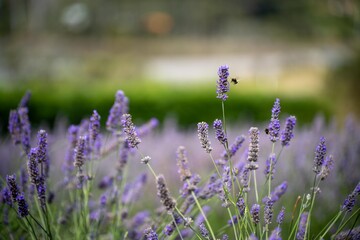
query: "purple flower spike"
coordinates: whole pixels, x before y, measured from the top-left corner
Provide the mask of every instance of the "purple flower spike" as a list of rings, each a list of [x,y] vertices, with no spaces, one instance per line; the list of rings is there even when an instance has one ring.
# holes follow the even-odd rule
[[[280,212],[279,213],[277,217],[277,222],[280,226],[284,220],[285,214],[285,207],[282,207]]]
[[[327,148],[326,147],[325,139],[326,138],[322,137],[320,138],[320,142],[316,149],[315,154],[313,169],[313,171],[317,174],[319,174],[321,170],[322,166],[324,162]]]
[[[161,202],[164,206],[168,212],[173,212],[175,208],[176,204],[175,200],[170,195],[170,193],[166,185],[165,179],[163,175],[159,175],[156,180],[157,184],[157,194],[160,199]]]
[[[256,204],[254,204],[251,209],[250,212],[252,220],[255,224],[258,224],[260,221],[260,214],[259,216],[260,209],[260,205]]]
[[[274,202],[271,198],[267,197],[265,204],[264,215],[265,224],[271,224],[271,222],[273,214],[273,206]]]
[[[123,133],[125,134],[127,143],[128,143],[131,148],[135,148],[141,141],[136,132],[134,124],[132,122],[132,118],[130,114],[123,114],[121,118],[121,123],[123,127]]]
[[[215,130],[216,137],[219,141],[219,142],[225,146],[227,142],[227,138],[225,134],[225,130],[224,132],[222,121],[218,119],[216,119],[213,124],[213,126]]]
[[[110,111],[106,124],[107,129],[114,132],[118,130],[120,130],[119,129],[121,125],[121,116],[124,114],[128,112],[128,100],[123,91],[120,90],[116,92],[115,101]]]
[[[258,165],[255,163],[258,161],[259,147],[259,131],[257,127],[251,127],[249,131],[250,138],[250,142],[248,152],[248,161],[250,162],[248,165],[249,170],[254,170],[258,169]]]
[[[269,240],[282,240],[281,236],[280,235],[281,231],[280,227],[276,227],[271,233],[270,238],[269,236]]]
[[[38,167],[38,157],[37,148],[31,148],[30,152],[28,156],[29,159],[28,160],[27,168],[29,177],[32,184],[37,185],[39,184],[39,176],[40,178]]]
[[[78,140],[78,142],[75,150],[74,161],[74,166],[79,168],[80,170],[83,165],[85,161],[85,137],[81,136],[80,136]]]
[[[139,137],[142,137],[147,135],[148,134],[159,125],[159,123],[158,119],[154,118],[151,118],[148,122],[144,124],[137,129],[137,133]]]
[[[12,138],[14,144],[16,145],[21,143],[21,125],[18,112],[16,111],[18,110],[12,110],[10,111],[9,120],[9,124],[8,128]]]
[[[18,206],[18,213],[20,217],[25,217],[29,215],[29,212],[27,203],[23,195],[19,195],[17,198]]]
[[[208,132],[208,127],[209,127],[207,123],[205,122],[201,122],[197,124],[198,128],[198,135],[202,148],[204,148],[206,152],[206,153],[210,153],[212,150],[211,143],[209,139]]]
[[[205,222],[201,222],[199,225],[200,234],[205,238],[208,239],[209,237],[209,232],[204,223]]]
[[[167,224],[169,225],[166,225],[163,231],[166,236],[168,236],[172,235],[172,234],[174,231],[174,226],[173,228],[172,224]]]
[[[158,236],[154,230],[153,231],[151,227],[148,228],[146,228],[144,232],[145,238],[147,240],[158,240]]]
[[[186,151],[185,147],[181,146],[179,146],[176,153],[177,155],[177,160],[178,172],[180,176],[180,180],[182,181],[186,181],[186,180],[191,178],[192,175],[188,166],[188,160],[186,155]]]
[[[269,130],[269,134],[270,140],[274,143],[278,140],[279,140],[280,129],[280,125],[279,116],[281,107],[280,106],[280,100],[277,98],[274,103],[272,110],[271,121],[270,119]]]
[[[271,194],[271,198],[274,202],[275,203],[284,193],[285,195],[285,193],[287,189],[288,185],[286,181],[285,181],[282,183],[274,189],[274,190]]]
[[[325,161],[320,174],[320,178],[321,180],[325,180],[330,173],[333,168],[334,164],[334,160],[332,155],[330,155],[326,157]]]
[[[3,203],[4,203],[11,207],[13,206],[13,203],[11,193],[9,189],[10,188],[5,187],[2,191],[2,199]]]
[[[354,206],[355,206],[355,202],[356,198],[360,193],[360,184],[359,182],[351,194],[349,194],[347,198],[345,200],[342,206],[342,211],[351,212]]]
[[[28,108],[19,108],[18,111],[20,121],[21,125],[21,136],[23,148],[26,154],[28,154],[30,150],[31,146],[30,145],[30,139],[31,127],[28,115]]]
[[[285,129],[282,131],[281,138],[281,142],[282,146],[289,146],[290,142],[290,141],[294,136],[293,131],[296,124],[296,118],[295,116],[291,116],[286,119]]]
[[[309,213],[305,212],[300,216],[300,219],[298,227],[298,231],[296,235],[297,240],[301,240],[305,239],[305,235],[306,227],[308,218],[308,214]]]
[[[16,175],[14,174],[12,175],[7,175],[6,179],[7,185],[10,191],[11,195],[12,201],[15,202],[17,201],[17,197],[20,195],[20,191],[17,183],[16,182]]]
[[[94,110],[92,115],[90,118],[89,130],[90,140],[90,145],[93,147],[96,142],[97,139],[99,135],[100,129],[100,115],[96,112],[98,111]]]
[[[268,178],[270,175],[272,180],[274,177],[276,161],[276,155],[273,153],[267,158],[266,163],[266,167],[264,171],[264,173]]]
[[[217,98],[223,100],[221,101],[226,101],[228,97],[227,93],[229,90],[229,84],[228,80],[229,72],[229,67],[226,65],[219,67],[218,72],[219,79],[217,81]]]

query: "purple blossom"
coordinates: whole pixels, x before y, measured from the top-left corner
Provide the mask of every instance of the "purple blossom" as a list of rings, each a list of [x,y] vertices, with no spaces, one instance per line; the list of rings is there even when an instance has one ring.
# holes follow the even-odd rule
[[[249,169],[250,170],[254,170],[258,169],[258,165],[255,163],[258,161],[259,147],[259,131],[257,127],[251,127],[249,131],[250,138],[250,142],[248,152],[248,161],[250,162],[248,167]]]
[[[10,191],[8,187],[4,187],[6,188],[3,188],[2,193],[2,201],[5,205],[6,204],[11,207],[13,206],[12,196]]]
[[[282,240],[281,235],[280,237],[281,229],[280,227],[276,227],[271,233],[270,238],[269,236],[269,240]]]
[[[146,228],[144,232],[145,238],[147,240],[158,240],[158,237],[155,231],[151,229],[153,228],[150,227],[148,228]]]
[[[276,154],[273,153],[272,152],[266,160],[266,167],[264,171],[264,173],[268,179],[270,176],[272,180],[274,177],[275,170],[275,166],[277,161],[276,158]]]
[[[250,169],[248,165],[250,164],[247,164],[242,170],[240,174],[240,182],[243,188],[244,193],[245,192],[249,192],[250,191],[249,182],[249,177]]]
[[[229,190],[230,190],[230,189],[232,185],[230,170],[230,167],[228,166],[224,166],[222,177],[223,186]]]
[[[353,208],[355,205],[356,198],[360,193],[360,182],[359,182],[351,194],[349,194],[347,198],[345,200],[342,206],[342,211],[351,212]]]
[[[145,173],[141,174],[140,174],[134,182],[128,182],[125,186],[125,187],[124,191],[122,195],[122,200],[121,200],[123,204],[128,204],[134,202],[138,200],[142,192],[142,188],[143,188],[147,181],[147,174]]]
[[[277,217],[277,222],[280,226],[284,220],[285,214],[285,207],[282,207]]]
[[[324,162],[327,149],[326,147],[325,138],[323,137],[320,138],[320,142],[319,144],[316,148],[314,161],[313,170],[316,174],[319,174],[321,170],[322,166]]]
[[[205,222],[201,222],[199,225],[200,234],[205,238],[208,238],[209,236],[209,232],[204,223]]]
[[[23,96],[19,103],[18,108],[27,107],[31,97],[31,93],[28,89]]]
[[[251,209],[250,212],[252,221],[256,224],[258,224],[260,221],[260,205],[256,204],[254,204]]]
[[[333,155],[328,155],[330,156],[327,156],[323,165],[322,168],[320,175],[320,179],[323,180],[325,180],[330,173],[334,166],[334,162]]]
[[[74,166],[79,168],[80,170],[83,165],[85,161],[85,138],[84,136],[80,136],[78,140],[77,145],[75,149],[74,160]]]
[[[105,189],[109,187],[113,184],[114,177],[112,176],[104,176],[99,183],[98,186],[99,189]]]
[[[159,123],[158,119],[154,118],[151,118],[148,122],[142,125],[138,128],[136,130],[139,137],[142,137],[147,135],[148,134],[159,125]]]
[[[285,194],[286,191],[288,186],[287,181],[285,181],[283,182],[275,188],[273,192],[271,194],[271,199],[275,202],[273,203],[277,202],[282,195]]]
[[[180,180],[184,182],[185,181],[191,178],[192,175],[188,166],[188,160],[186,155],[186,151],[185,147],[181,146],[179,146],[176,153],[177,156],[176,161],[177,159],[178,172],[180,176]]]
[[[271,222],[273,214],[273,206],[274,202],[271,198],[267,197],[265,202],[264,213],[264,220],[266,225],[271,224]]]
[[[27,186],[28,188],[27,182],[28,184],[28,175],[26,169],[22,167],[20,170],[20,181],[21,191],[25,193],[27,192]]]
[[[228,240],[229,238],[227,234],[223,234],[222,239],[223,240]]]
[[[21,143],[21,125],[18,112],[16,111],[18,110],[12,110],[10,111],[9,120],[9,124],[8,129],[10,133],[14,144],[16,145]]]
[[[39,178],[40,176],[38,166],[38,152],[37,154],[38,148],[31,148],[28,158],[27,168],[31,184],[38,185],[39,183]]]
[[[198,135],[201,145],[202,149],[203,147],[207,153],[210,153],[212,150],[211,143],[209,139],[208,132],[208,127],[209,127],[207,123],[205,122],[199,122],[197,126],[198,126]]]
[[[213,126],[215,130],[216,137],[219,141],[219,142],[225,146],[227,142],[227,138],[225,133],[223,127],[222,121],[218,119],[216,119],[213,124]]]
[[[137,213],[132,219],[131,224],[132,228],[134,228],[134,229],[138,228],[145,223],[150,216],[150,213],[147,211],[141,211]]]
[[[11,194],[12,202],[16,202],[17,201],[17,197],[20,195],[20,191],[18,186],[16,182],[16,175],[14,174],[12,175],[8,175],[6,176],[6,180],[8,188],[9,189]]]
[[[66,154],[64,163],[63,164],[63,170],[68,176],[69,172],[73,169],[73,161],[74,157],[75,149],[77,145],[78,134],[79,132],[79,127],[74,125],[71,125],[68,129],[67,136],[68,142],[68,146]]]
[[[167,224],[164,229],[163,231],[166,236],[168,236],[172,235],[172,234],[174,231],[174,226],[173,228],[172,224]]]
[[[308,214],[309,213],[305,212],[301,214],[299,223],[298,227],[298,231],[296,235],[296,239],[298,240],[302,240],[305,239],[305,235],[306,227],[308,218]]]
[[[40,206],[43,208],[45,208],[46,204],[46,188],[44,180],[40,180],[39,182],[40,182],[38,186],[37,184],[37,189],[38,199],[40,203]]]
[[[21,125],[21,139],[23,147],[24,150],[26,154],[28,154],[30,150],[31,146],[30,145],[30,140],[31,128],[29,119],[28,114],[28,108],[19,108],[18,111],[20,121]]]
[[[279,116],[281,107],[280,106],[280,101],[277,97],[272,108],[272,113],[270,123],[268,128],[269,130],[269,135],[270,139],[274,144],[278,139],[279,141],[280,127],[280,123]]]
[[[119,129],[121,125],[121,116],[126,113],[128,112],[128,99],[125,95],[123,91],[119,90],[116,94],[115,97],[115,101],[110,111],[106,124],[107,129],[114,132],[119,130]]]
[[[181,196],[184,198],[190,195],[193,190],[197,195],[198,190],[197,185],[201,180],[200,176],[197,174],[193,174],[189,180],[189,181],[184,182],[183,185],[183,186],[180,191]]]
[[[107,203],[107,196],[104,194],[102,194],[100,198],[100,205],[101,207],[105,207]]]
[[[219,79],[217,81],[217,98],[223,100],[221,101],[226,101],[228,97],[227,93],[229,90],[229,84],[228,80],[229,72],[229,67],[226,65],[224,65],[219,67],[218,72]]]
[[[295,116],[291,116],[286,119],[285,128],[282,132],[281,137],[281,142],[282,146],[289,146],[290,141],[294,136],[294,135],[293,131],[296,124],[296,118]]]
[[[130,148],[135,148],[141,141],[136,132],[134,124],[132,122],[132,118],[130,114],[123,114],[121,118],[121,123],[123,127],[123,133],[125,134],[127,143],[129,144]]]
[[[100,131],[100,115],[96,112],[98,111],[94,110],[92,115],[90,118],[89,130],[90,140],[90,144],[93,148],[95,144],[99,135]]]
[[[18,215],[21,217],[25,217],[29,215],[28,205],[23,195],[21,194],[22,195],[18,195],[16,201],[17,199],[18,207]]]
[[[239,210],[240,216],[244,216],[245,210],[246,210],[246,206],[244,198],[241,197],[237,200],[236,205],[237,206]]]

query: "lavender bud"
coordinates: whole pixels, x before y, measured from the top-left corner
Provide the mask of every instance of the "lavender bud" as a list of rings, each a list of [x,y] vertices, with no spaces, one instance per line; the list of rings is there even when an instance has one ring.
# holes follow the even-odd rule
[[[136,132],[134,124],[132,123],[132,119],[130,114],[123,114],[121,118],[121,123],[123,127],[123,133],[125,134],[127,143],[128,143],[131,148],[135,148],[141,141],[138,137]]]
[[[6,204],[11,207],[13,206],[12,196],[10,191],[9,188],[5,187],[2,191],[2,201],[5,205]]]
[[[223,234],[222,239],[223,240],[228,240],[229,238],[227,234]]]
[[[47,134],[45,130],[40,130],[38,133],[37,137],[38,139],[37,158],[39,164],[44,163],[46,162],[48,157],[47,150],[48,145],[47,140]]]
[[[148,228],[146,228],[144,232],[145,236],[145,239],[148,240],[158,240],[158,237],[155,231],[151,229],[153,228],[150,227]]]
[[[31,97],[31,93],[28,89],[23,96],[19,103],[18,108],[27,107]]]
[[[173,228],[172,224],[167,224],[169,225],[166,225],[163,231],[166,236],[168,236],[172,235],[172,234],[174,231],[174,226]]]
[[[229,149],[229,153],[226,152],[228,151],[225,151],[222,153],[222,157],[224,160],[228,160],[236,154],[236,153],[242,145],[245,140],[246,137],[243,135],[236,137],[235,142],[230,145]]]
[[[218,119],[216,119],[213,124],[213,126],[215,130],[216,137],[219,141],[219,142],[225,146],[227,142],[227,138],[225,133],[223,127],[222,121]]]
[[[260,205],[256,204],[254,204],[251,209],[250,212],[252,220],[255,224],[258,224],[260,221],[260,214],[259,216],[260,209]]]
[[[209,238],[209,232],[204,223],[205,222],[201,222],[199,226],[200,234],[205,238]]]
[[[17,196],[18,208],[18,215],[21,217],[25,217],[29,215],[29,212],[27,203],[23,195],[19,195]]]
[[[104,193],[102,196],[101,194],[100,201],[100,205],[101,207],[105,207],[107,203],[107,197]]]
[[[248,163],[242,170],[241,174],[240,175],[240,181],[243,188],[244,193],[245,192],[249,192],[250,191],[249,182],[249,177],[250,167]]]
[[[315,154],[313,170],[316,174],[319,174],[321,170],[322,165],[323,165],[326,153],[327,148],[326,147],[325,139],[326,138],[322,137],[320,138],[320,142],[316,149]]]
[[[107,129],[111,131],[115,131],[119,129],[121,125],[121,116],[126,113],[128,112],[128,100],[123,91],[119,90],[116,94],[115,97],[115,101],[110,111],[106,124]]]
[[[78,140],[78,141],[77,145],[75,149],[74,162],[74,166],[79,168],[80,170],[83,165],[85,161],[85,138],[84,136],[80,136]]]
[[[28,161],[27,168],[31,184],[38,185],[39,183],[39,179],[38,160],[38,152],[37,154],[38,148],[31,148],[30,152],[28,156]]]
[[[250,138],[250,142],[249,146],[248,155],[249,166],[249,170],[254,170],[258,169],[258,165],[255,163],[258,161],[259,145],[259,131],[257,127],[251,127],[249,131]]]
[[[191,178],[192,175],[188,166],[188,160],[186,155],[186,151],[185,147],[181,146],[179,146],[176,153],[177,153],[177,160],[178,172],[180,175],[181,182],[182,181],[186,181],[186,180]]]
[[[295,116],[291,116],[286,119],[285,129],[282,131],[281,138],[281,142],[282,146],[289,146],[290,141],[294,136],[293,131],[296,124],[296,118]]]
[[[285,212],[285,207],[282,207],[280,212],[279,213],[277,217],[277,222],[280,226],[284,220]]]
[[[332,169],[333,169],[334,161],[334,160],[332,155],[330,155],[326,157],[325,161],[320,174],[320,178],[321,180],[325,180],[329,174]]]
[[[230,189],[232,185],[232,183],[230,173],[230,168],[229,166],[225,166],[224,169],[222,176],[222,178],[223,186],[229,190],[230,190]]]
[[[288,186],[287,181],[284,181],[284,182],[277,186],[271,194],[271,198],[274,203],[277,202],[280,197],[284,194],[285,194],[286,191]]]
[[[267,197],[265,204],[264,212],[264,216],[265,224],[271,224],[271,222],[273,214],[273,206],[274,202],[271,198]]]
[[[276,160],[276,155],[273,153],[272,152],[268,158],[267,157],[266,163],[266,167],[264,171],[264,175],[265,174],[267,178],[269,178],[273,179],[274,177],[275,169],[275,165],[277,161]]]
[[[170,196],[170,193],[166,185],[165,179],[163,175],[159,175],[156,180],[157,182],[157,190],[158,190],[157,194],[160,199],[161,202],[164,206],[168,212],[173,212],[176,205],[176,203],[174,199]]]
[[[270,238],[269,236],[269,240],[282,240],[281,236],[280,235],[281,231],[280,227],[276,227],[271,233]]]
[[[296,235],[296,239],[298,240],[302,240],[305,239],[305,234],[306,228],[308,217],[308,212],[304,212],[300,217],[300,219],[298,227],[298,231]]]
[[[229,72],[229,67],[226,65],[219,67],[218,72],[219,79],[217,81],[217,98],[223,100],[221,101],[226,101],[228,97],[227,93],[229,90],[229,84],[228,80]]]
[[[208,127],[209,127],[207,123],[205,122],[199,122],[197,126],[198,126],[198,135],[201,145],[201,147],[205,149],[206,153],[210,153],[212,150],[211,143],[209,139],[208,132]]]
[[[30,145],[30,138],[31,128],[29,119],[28,114],[28,108],[19,108],[18,111],[20,121],[21,125],[21,136],[23,148],[26,154],[28,154],[30,150],[31,146]]]
[[[354,206],[355,206],[355,202],[356,198],[360,193],[360,184],[359,182],[351,194],[349,194],[347,198],[345,200],[343,204],[341,209],[342,211],[351,212]]]
[[[9,189],[11,194],[12,202],[16,202],[17,201],[17,197],[20,195],[20,191],[18,186],[16,182],[16,175],[14,174],[12,175],[7,175],[6,178],[7,185]]]
[[[240,216],[244,216],[245,211],[246,207],[245,201],[244,198],[241,197],[237,200],[236,205],[237,206],[239,210]]]
[[[274,144],[278,139],[279,141],[280,125],[279,116],[281,107],[280,106],[280,100],[277,98],[274,103],[272,110],[272,113],[270,123],[268,128],[269,130],[269,135],[270,139]]]
[[[90,138],[90,145],[93,146],[96,142],[97,139],[100,132],[100,115],[96,112],[98,111],[94,110],[92,115],[90,118],[89,130]]]
[[[151,158],[150,156],[146,156],[141,159],[141,163],[146,164],[148,164],[150,162]]]
[[[9,120],[9,124],[8,129],[10,133],[14,144],[16,145],[21,143],[21,125],[18,112],[16,111],[18,110],[12,110],[10,111]]]
[[[40,184],[37,187],[37,192],[39,201],[42,208],[45,208],[46,204],[46,187],[44,181],[45,180],[40,180]]]
[[[139,137],[142,137],[148,134],[159,125],[159,123],[158,119],[154,118],[152,118],[152,119],[138,128],[137,129],[137,133]]]

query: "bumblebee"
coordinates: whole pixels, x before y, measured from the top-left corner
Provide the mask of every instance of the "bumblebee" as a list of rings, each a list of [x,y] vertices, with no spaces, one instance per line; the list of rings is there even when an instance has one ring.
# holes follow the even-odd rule
[[[238,84],[238,82],[237,78],[231,78],[231,83],[235,84],[234,85]]]
[[[265,132],[268,136],[269,132],[269,129],[267,128],[265,128]]]

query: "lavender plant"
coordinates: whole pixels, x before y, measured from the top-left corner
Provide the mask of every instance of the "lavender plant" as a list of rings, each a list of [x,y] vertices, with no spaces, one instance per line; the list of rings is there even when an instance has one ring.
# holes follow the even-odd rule
[[[356,239],[356,223],[360,210],[356,202],[360,193],[359,180],[352,180],[351,184],[356,186],[334,209],[334,217],[324,216],[328,222],[321,228],[315,226],[318,202],[322,196],[319,185],[334,181],[331,176],[338,166],[339,153],[334,154],[332,148],[347,145],[335,138],[321,137],[313,155],[304,165],[304,169],[313,170],[313,183],[303,174],[302,166],[297,166],[297,171],[290,174],[302,174],[304,179],[297,178],[295,183],[284,177],[290,170],[295,171],[291,159],[305,156],[303,146],[298,147],[302,152],[290,155],[297,150],[294,135],[296,120],[295,116],[287,117],[282,130],[280,124],[280,99],[275,99],[268,128],[268,142],[261,137],[262,126],[250,126],[248,141],[244,135],[232,135],[226,124],[225,102],[229,100],[229,67],[225,65],[218,68],[217,97],[221,102],[222,116],[213,122],[214,132],[210,132],[207,122],[197,123],[198,144],[186,143],[193,150],[196,146],[200,151],[195,159],[186,146],[172,146],[178,149],[167,156],[168,149],[155,140],[151,148],[142,147],[148,143],[146,137],[158,124],[157,119],[150,119],[147,123],[137,126],[129,111],[127,98],[123,91],[118,91],[106,122],[107,136],[101,131],[100,116],[95,109],[90,118],[68,128],[67,146],[62,147],[62,163],[58,164],[49,148],[49,136],[45,130],[39,130],[36,141],[32,141],[27,104],[31,95],[26,94],[16,110],[10,112],[8,129],[14,145],[22,145],[18,170],[1,181],[1,202],[0,209],[3,213],[0,235],[6,239],[188,239],[324,239],[345,236],[344,228],[349,228],[347,236]],[[159,156],[167,160],[167,173],[157,173],[165,170]],[[348,160],[357,157],[352,149],[346,152]],[[306,187],[305,193],[297,192],[296,183]],[[56,169],[62,164],[62,178],[59,182],[55,175],[61,173]],[[303,144],[307,136],[298,131],[297,135]],[[264,175],[255,175],[259,167],[264,167]],[[356,127],[348,123],[349,133],[355,132]],[[211,145],[211,133],[219,141]],[[177,172],[180,177],[166,178]],[[147,167],[151,177],[142,170]],[[157,156],[148,150],[159,151]],[[141,174],[135,175],[137,169],[141,169]],[[356,141],[356,135],[352,135],[352,142]],[[170,168],[176,163],[178,170]],[[176,190],[172,188],[177,185],[181,188]],[[322,131],[311,131],[320,135]],[[165,140],[168,145],[173,139]],[[342,165],[342,170],[349,166]],[[213,169],[208,168],[212,163]]]

